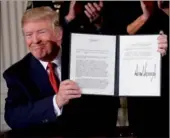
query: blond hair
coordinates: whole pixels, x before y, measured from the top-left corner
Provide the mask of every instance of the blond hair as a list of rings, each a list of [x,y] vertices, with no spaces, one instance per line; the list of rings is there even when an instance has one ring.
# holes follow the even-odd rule
[[[52,25],[53,29],[57,27],[58,26],[60,26],[59,21],[59,15],[53,10],[49,7],[45,6],[41,6],[43,7],[34,8],[27,10],[24,14],[22,18],[21,25],[22,25],[22,29],[23,27],[26,22],[40,20],[51,20]]]

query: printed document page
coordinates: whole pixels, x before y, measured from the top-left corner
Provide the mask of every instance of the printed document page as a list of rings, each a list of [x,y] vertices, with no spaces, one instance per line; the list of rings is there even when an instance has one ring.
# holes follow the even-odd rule
[[[116,40],[116,36],[102,35],[80,34],[72,33],[71,38],[71,43],[70,70],[70,79],[73,80],[78,83],[78,84],[81,88],[83,94],[102,95],[114,95],[115,73],[115,56]]]
[[[121,36],[120,39],[120,54],[119,73],[119,96],[160,96],[160,78],[161,60],[161,56],[159,52],[157,52],[158,46],[158,35],[138,35],[134,36]]]

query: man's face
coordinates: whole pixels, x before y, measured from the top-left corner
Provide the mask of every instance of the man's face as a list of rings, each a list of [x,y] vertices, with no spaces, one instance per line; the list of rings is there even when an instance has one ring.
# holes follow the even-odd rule
[[[35,57],[40,60],[52,60],[49,58],[56,56],[56,49],[58,49],[57,40],[56,33],[53,29],[52,26],[51,21],[47,20],[38,20],[34,21],[31,21],[24,24],[23,29],[24,34],[25,38],[26,44],[30,51],[33,55]]]

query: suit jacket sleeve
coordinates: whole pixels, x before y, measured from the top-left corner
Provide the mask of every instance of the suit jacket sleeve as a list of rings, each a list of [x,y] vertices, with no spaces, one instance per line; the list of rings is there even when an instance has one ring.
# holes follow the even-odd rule
[[[22,81],[15,76],[8,73],[4,73],[3,76],[5,79],[7,84],[8,90],[8,94],[6,99],[5,108],[5,119],[8,125],[13,129],[28,128],[33,126],[37,126],[48,123],[53,122],[56,120],[56,116],[54,112],[53,101],[53,96],[50,96],[43,99],[37,101],[33,100],[30,100],[29,91],[23,84]]]

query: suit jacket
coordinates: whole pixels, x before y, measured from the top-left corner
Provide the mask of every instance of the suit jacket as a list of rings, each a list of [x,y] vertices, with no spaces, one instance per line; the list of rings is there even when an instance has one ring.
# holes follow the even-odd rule
[[[116,123],[117,117],[118,99],[116,98],[104,96],[95,96],[83,95],[81,98],[72,100],[63,108],[62,115],[58,117],[55,115],[53,106],[52,99],[55,93],[52,88],[48,79],[48,75],[39,61],[35,58],[29,53],[21,60],[6,70],[3,75],[7,83],[8,89],[8,95],[6,99],[5,110],[5,119],[7,123],[12,129],[17,130],[24,129],[20,132],[29,132],[30,135],[34,129],[39,136],[40,132],[43,136],[44,134],[50,135],[54,134],[60,135],[83,134],[91,135],[92,134],[113,134]],[[62,68],[62,74],[66,73],[67,75],[69,71]],[[64,78],[66,79],[66,74]]]

